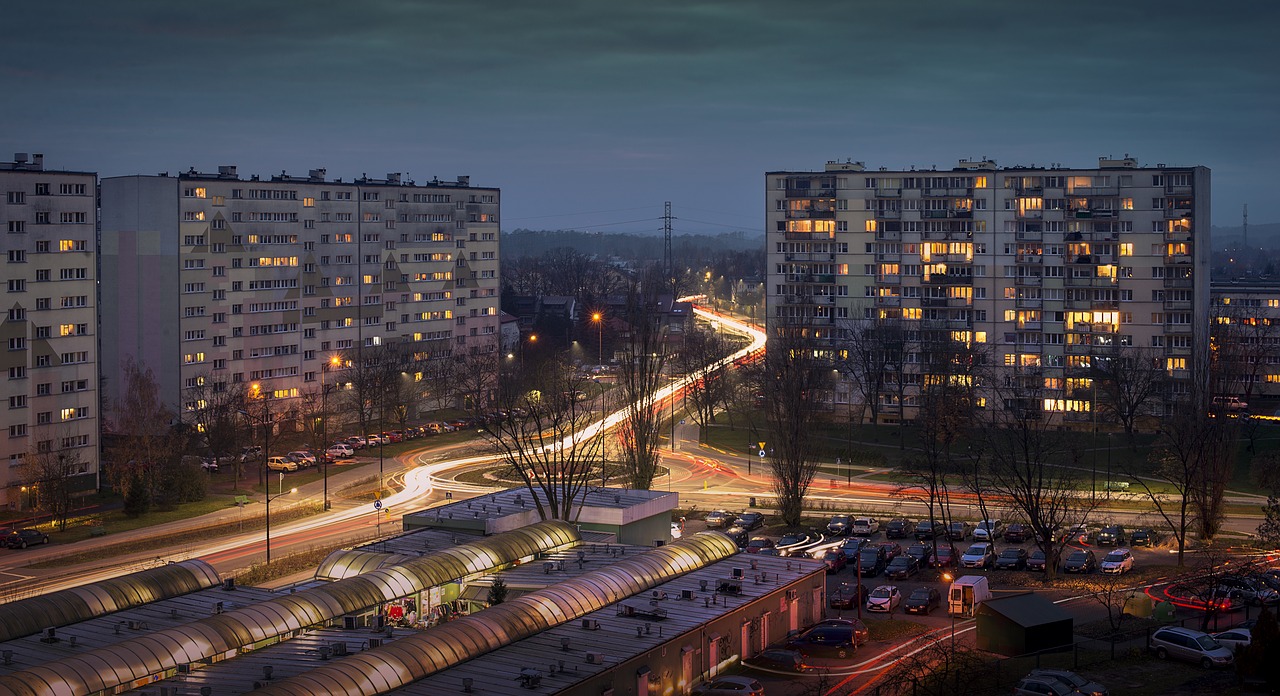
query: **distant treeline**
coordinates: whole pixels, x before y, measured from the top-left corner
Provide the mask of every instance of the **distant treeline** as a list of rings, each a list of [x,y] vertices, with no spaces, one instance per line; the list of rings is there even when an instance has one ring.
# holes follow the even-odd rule
[[[561,249],[571,249],[581,254],[602,259],[614,258],[631,261],[660,261],[663,257],[662,236],[615,233],[601,233],[566,230],[553,231],[517,229],[510,232],[503,232],[501,238],[502,257],[509,259],[531,256],[542,256],[549,252]],[[723,256],[727,252],[763,251],[764,239],[742,232],[731,232],[717,235],[672,235],[672,248],[674,257],[684,264],[698,263]]]

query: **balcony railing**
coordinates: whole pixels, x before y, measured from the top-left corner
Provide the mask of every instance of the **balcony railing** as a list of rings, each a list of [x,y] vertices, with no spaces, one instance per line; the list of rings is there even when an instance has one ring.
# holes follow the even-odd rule
[[[1166,277],[1164,280],[1164,288],[1190,288],[1194,287],[1194,280],[1191,278],[1174,278]]]
[[[835,189],[831,188],[787,188],[785,194],[787,198],[810,198],[835,197]]]
[[[1040,286],[1042,283],[1042,278],[1039,276],[1015,276],[1015,285],[1022,286]]]
[[[1043,304],[1043,300],[1039,298],[1017,298],[1014,305],[1018,308],[1030,308],[1032,309],[1041,308]]]
[[[1043,263],[1043,256],[1038,254],[1019,254],[1016,258],[1017,263],[1032,264],[1039,264]]]
[[[1165,300],[1162,307],[1166,310],[1188,310],[1192,309],[1193,303],[1188,300]]]

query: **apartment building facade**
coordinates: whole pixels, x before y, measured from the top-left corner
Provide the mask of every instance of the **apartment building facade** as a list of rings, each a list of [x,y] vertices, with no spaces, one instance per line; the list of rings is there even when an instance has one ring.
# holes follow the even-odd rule
[[[1264,409],[1259,400],[1280,397],[1280,280],[1255,278],[1213,283],[1211,287],[1211,320],[1210,329],[1215,366],[1215,391],[1221,395],[1239,397],[1252,413],[1274,416],[1275,408]]]
[[[99,404],[96,224],[96,173],[45,170],[43,156],[18,153],[12,162],[0,163],[0,225],[4,258],[5,310],[0,319],[0,333],[5,349],[0,355],[3,392],[3,413],[0,423],[0,504],[9,509],[30,509],[56,486],[65,486],[72,495],[96,491],[99,466]]]
[[[499,190],[470,185],[469,177],[418,184],[391,173],[385,179],[327,180],[323,168],[302,176],[242,177],[229,165],[212,174],[191,171],[178,175],[112,177],[103,179],[101,189],[104,325],[103,368],[111,394],[121,387],[121,362],[130,356],[155,374],[165,399],[182,415],[200,410],[206,385],[245,385],[254,395],[280,401],[274,413],[300,407],[299,397],[319,391],[325,366],[335,355],[353,361],[369,350],[395,342],[438,357],[465,351],[492,352],[499,348]]]
[[[867,169],[861,162],[828,162],[823,171],[778,171],[766,173],[769,324],[804,327],[838,352],[860,322],[883,320],[905,327],[909,333],[944,331],[955,342],[982,347],[991,363],[1030,370],[1044,379],[1040,407],[1067,420],[1088,420],[1094,413],[1088,372],[1091,356],[1122,346],[1145,346],[1163,362],[1173,392],[1185,391],[1194,366],[1208,356],[1210,173],[1206,167],[1142,167],[1130,157],[1099,160],[1098,167],[998,167],[993,161],[961,161],[952,171]],[[878,394],[881,421],[915,418],[921,378],[910,354],[903,365],[905,389]],[[859,407],[865,400],[846,373],[832,390],[835,407]]]

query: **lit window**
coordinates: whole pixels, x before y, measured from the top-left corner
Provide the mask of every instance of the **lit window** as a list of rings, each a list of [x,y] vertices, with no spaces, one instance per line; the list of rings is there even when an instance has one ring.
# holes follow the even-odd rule
[[[75,334],[75,324],[60,324],[60,336],[69,336]]]

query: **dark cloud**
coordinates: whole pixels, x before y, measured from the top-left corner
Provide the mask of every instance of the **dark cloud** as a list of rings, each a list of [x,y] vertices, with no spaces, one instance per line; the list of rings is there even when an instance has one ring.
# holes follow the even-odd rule
[[[1007,163],[1091,164],[1098,155],[1132,153],[1144,162],[1199,163],[1215,168],[1215,219],[1232,224],[1246,201],[1260,220],[1280,220],[1263,171],[1278,154],[1273,122],[1280,111],[1280,79],[1270,47],[1280,9],[1262,2],[1082,2],[1050,4],[989,0],[980,3],[926,0],[885,3],[815,0],[798,4],[759,0],[649,0],[641,4],[584,0],[503,1],[222,2],[197,5],[158,0],[112,3],[70,1],[7,7],[5,41],[0,49],[0,86],[12,99],[0,118],[0,148],[45,151],[51,163],[115,174],[236,163],[246,172],[326,166],[340,176],[400,168],[425,177],[470,173],[475,181],[503,186],[508,221],[560,213],[674,203],[736,214],[736,221],[760,218],[763,170],[819,167],[826,159],[852,157],[876,166],[950,166],[955,158],[986,155]]]

